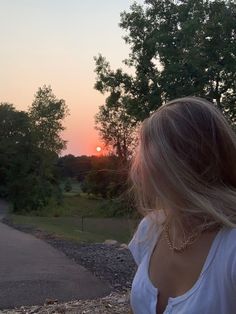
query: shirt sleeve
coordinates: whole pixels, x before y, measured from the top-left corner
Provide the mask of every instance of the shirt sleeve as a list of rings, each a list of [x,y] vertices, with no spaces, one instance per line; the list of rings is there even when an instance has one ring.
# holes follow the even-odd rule
[[[136,231],[128,245],[128,247],[130,251],[131,252],[137,266],[139,266],[142,260],[148,249],[148,247],[147,234],[151,223],[150,218],[146,216],[140,222]]]
[[[235,292],[236,292],[236,250],[235,248],[231,256],[232,262],[231,271],[231,275],[232,285]]]
[[[224,247],[222,247],[223,252],[222,256],[222,260],[221,264],[226,266],[225,267],[225,277],[230,288],[230,294],[232,291],[235,295],[236,291],[236,228],[226,228],[225,231],[225,236]]]

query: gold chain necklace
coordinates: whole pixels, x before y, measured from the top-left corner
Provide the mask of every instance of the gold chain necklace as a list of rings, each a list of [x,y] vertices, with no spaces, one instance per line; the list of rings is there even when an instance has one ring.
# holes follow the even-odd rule
[[[201,232],[195,232],[191,234],[187,240],[183,241],[180,247],[176,247],[171,240],[169,230],[169,223],[166,223],[164,227],[164,234],[167,242],[170,249],[176,252],[182,253],[180,252],[182,252],[188,247],[196,241],[201,234]]]

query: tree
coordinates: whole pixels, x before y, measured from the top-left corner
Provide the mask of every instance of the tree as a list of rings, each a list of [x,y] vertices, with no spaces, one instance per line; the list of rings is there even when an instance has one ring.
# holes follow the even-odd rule
[[[146,6],[132,5],[130,13],[123,12],[120,26],[127,31],[126,42],[131,45],[130,62],[137,68],[137,78],[145,74],[153,84],[152,74],[156,73],[155,77],[159,76],[158,83],[160,87],[162,102],[171,99],[188,95],[202,96],[214,101],[224,113],[228,112],[232,122],[235,122],[236,109],[234,105],[236,89],[235,82],[236,74],[236,5],[234,1],[185,0],[179,1],[169,0],[161,1],[145,0]]]
[[[102,93],[109,93],[105,104],[99,107],[99,111],[95,117],[96,128],[99,132],[101,138],[107,148],[110,148],[112,154],[117,155],[125,164],[132,153],[133,145],[135,141],[135,133],[136,119],[129,114],[127,110],[131,99],[128,95],[128,87],[131,87],[131,78],[120,69],[115,72],[111,70],[110,65],[100,54],[98,58],[95,57],[96,66],[95,71],[97,75],[95,86],[96,89]]]
[[[133,69],[134,75],[129,75],[120,69],[114,71],[110,69],[109,64],[103,56],[98,57],[100,67],[96,66],[97,78],[95,88],[104,93],[108,93],[108,100],[117,98],[118,100],[126,98],[126,102],[122,102],[127,114],[137,121],[142,121],[161,105],[171,99],[190,95],[204,97],[214,102],[230,120],[232,124],[236,124],[236,108],[235,104],[236,94],[236,2],[231,0],[227,1],[219,0],[212,1],[208,0],[146,0],[144,5],[133,4],[128,12],[122,12],[120,27],[126,31],[125,41],[130,47],[131,52],[124,63]]]
[[[112,151],[123,163],[127,163],[127,162],[132,154],[132,149],[135,142],[135,123],[127,113],[125,108],[121,103],[117,102],[113,107],[107,105],[107,104],[99,107],[99,112],[95,118],[96,128],[99,132],[100,136],[104,142],[107,147],[112,147]]]
[[[126,184],[124,178],[127,174],[126,169],[117,156],[111,155],[112,156],[97,157],[95,156],[91,157],[92,168],[91,169],[85,178],[84,182],[82,184],[82,190],[87,193],[91,193],[95,195],[99,195],[105,198],[112,198],[117,196],[121,194],[125,189]]]
[[[126,182],[129,161],[129,157],[132,153],[135,142],[136,129],[142,121],[162,105],[172,99],[187,96],[198,96],[206,98],[216,104],[235,128],[236,125],[236,20],[236,3],[232,0],[145,0],[144,6],[135,3],[130,7],[130,11],[121,13],[120,27],[126,31],[125,41],[130,47],[130,54],[123,63],[131,69],[130,75],[120,68],[115,70],[111,69],[109,62],[101,55],[95,58],[95,69],[96,75],[95,89],[107,96],[105,104],[99,107],[99,111],[95,118],[96,126],[103,141],[112,148],[116,155],[128,161],[125,174],[120,175],[121,181]],[[99,181],[98,173],[94,172],[88,179],[88,183],[95,182],[96,189]],[[101,182],[110,182],[104,178]]]
[[[57,100],[53,94],[51,88],[43,86],[37,93],[35,99],[29,112],[17,111],[13,105],[5,103],[0,104],[0,121],[1,125],[0,136],[0,175],[1,179],[0,190],[1,196],[7,197],[12,203],[14,211],[20,212],[25,211],[38,210],[43,207],[47,206],[49,202],[53,199],[57,201],[61,200],[61,193],[59,183],[59,178],[56,166],[58,155],[66,143],[60,138],[60,131],[63,129],[61,120],[65,117],[67,108],[63,100]]]
[[[72,190],[72,186],[71,182],[67,177],[67,181],[66,179],[64,186],[64,190],[67,192],[70,192]]]
[[[85,156],[85,155],[77,157],[71,154],[70,154],[59,158],[57,164],[61,178],[75,178],[79,181],[82,182],[91,169],[92,165],[91,164],[91,157]]]
[[[16,178],[14,177],[19,175],[19,171],[13,174],[13,169],[21,158],[22,153],[24,152],[25,156],[19,166],[22,171],[25,167],[29,167],[27,163],[29,158],[29,148],[31,143],[30,120],[26,112],[21,111],[17,111],[12,104],[6,103],[0,103],[0,125],[1,123],[0,133],[0,195],[5,198],[10,193],[9,188],[10,183]]]
[[[38,209],[47,205],[53,197],[57,199],[57,201],[61,201],[61,192],[59,184],[59,174],[57,170],[57,165],[58,155],[65,147],[66,142],[61,137],[61,133],[64,129],[62,122],[68,113],[68,109],[63,99],[57,99],[53,93],[51,86],[44,86],[39,88],[36,94],[28,113],[31,123],[31,130],[34,146],[32,154],[37,160],[37,165],[31,177],[30,174],[27,178],[33,180],[34,183],[32,191],[35,193],[32,193],[33,201],[28,199],[27,204],[29,209]],[[25,185],[29,184],[27,181]]]
[[[70,177],[71,178],[76,177],[78,169],[77,164],[77,159],[74,155],[70,154],[59,158],[57,163],[58,169],[59,167],[60,174],[62,178],[66,178]]]
[[[57,99],[53,93],[51,87],[44,85],[42,88],[40,87],[37,92],[34,100],[29,110],[29,115],[32,122],[32,127],[34,132],[35,138],[38,144],[38,147],[44,150],[59,154],[65,147],[66,142],[61,138],[60,134],[64,129],[62,122],[64,118],[68,115],[68,109],[63,99]]]

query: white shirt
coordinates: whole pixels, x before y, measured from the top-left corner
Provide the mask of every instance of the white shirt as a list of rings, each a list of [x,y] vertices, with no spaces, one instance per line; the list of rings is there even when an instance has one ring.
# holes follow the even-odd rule
[[[217,234],[214,239],[199,277],[191,289],[182,295],[174,298],[170,297],[166,308],[163,314],[236,314],[236,228],[229,228],[223,227]],[[149,261],[155,245],[161,232],[161,228],[157,229],[152,229],[149,240],[146,236],[152,224],[149,216],[145,216],[140,223],[137,230],[128,246],[133,256],[138,268],[133,281],[130,297],[131,306],[134,314],[156,314],[156,310],[158,290],[151,282],[148,273]]]

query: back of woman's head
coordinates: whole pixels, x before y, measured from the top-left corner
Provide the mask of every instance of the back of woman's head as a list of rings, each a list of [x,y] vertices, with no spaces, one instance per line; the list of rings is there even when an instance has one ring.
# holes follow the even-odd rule
[[[215,105],[203,99],[194,97],[187,97],[174,100],[162,106],[147,119],[143,122],[140,132],[140,140],[136,155],[132,163],[131,176],[136,192],[140,210],[145,214],[150,211],[168,208],[180,217],[195,218],[206,222],[209,227],[219,223],[231,227],[236,226],[236,140],[235,134],[226,120]]]

